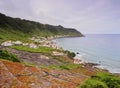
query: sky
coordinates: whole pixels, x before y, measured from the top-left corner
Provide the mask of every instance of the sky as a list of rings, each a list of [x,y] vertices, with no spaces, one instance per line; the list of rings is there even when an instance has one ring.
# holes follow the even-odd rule
[[[74,28],[81,32],[85,34],[91,34],[95,33],[100,34],[109,34],[120,33],[120,0],[0,0],[0,13],[6,14],[8,16],[15,17],[19,17],[23,19],[26,19],[35,21],[46,24],[57,25],[61,25],[65,27],[72,28]]]

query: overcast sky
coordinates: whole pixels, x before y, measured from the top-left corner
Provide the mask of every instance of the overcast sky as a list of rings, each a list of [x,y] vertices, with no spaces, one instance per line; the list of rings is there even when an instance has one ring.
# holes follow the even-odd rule
[[[0,0],[0,12],[5,14],[9,16],[16,17],[20,17],[20,18],[32,20],[37,21],[43,23],[55,25],[62,25],[65,27],[70,27],[75,28],[83,33],[120,33],[120,0]]]

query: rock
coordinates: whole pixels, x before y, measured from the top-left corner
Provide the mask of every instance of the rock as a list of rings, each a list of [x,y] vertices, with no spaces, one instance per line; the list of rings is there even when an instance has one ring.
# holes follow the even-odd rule
[[[42,65],[40,64],[47,65],[58,65],[62,63],[60,62],[59,61],[55,59],[51,59],[47,56],[43,55],[40,53],[33,53],[25,51],[15,50],[16,49],[7,48],[8,51],[16,55],[17,57],[26,62],[31,62],[37,65]]]
[[[57,70],[45,69],[47,68],[43,69],[42,69],[34,67],[27,67],[24,65],[23,64],[9,61],[0,60],[0,68],[3,68],[0,71],[1,71],[0,74],[2,78],[0,80],[0,88],[4,88],[2,87],[8,88],[12,87],[19,88],[75,88],[79,85],[85,80],[88,78],[88,77],[81,74],[76,74],[78,73],[67,71],[61,70]],[[19,76],[14,75],[16,74],[19,74]],[[32,73],[30,76],[29,73]],[[44,74],[45,73],[47,74]]]

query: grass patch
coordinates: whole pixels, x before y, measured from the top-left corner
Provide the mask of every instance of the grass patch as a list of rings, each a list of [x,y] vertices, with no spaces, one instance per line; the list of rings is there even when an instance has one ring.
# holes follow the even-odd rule
[[[83,65],[80,64],[68,63],[69,64],[65,64],[58,67],[62,70],[65,70],[63,69],[68,70],[69,70],[81,67]]]
[[[26,66],[30,66],[35,67],[37,65],[35,63],[31,62],[24,62],[22,63]]]
[[[108,88],[106,84],[105,83],[98,80],[90,79],[92,80],[88,80],[80,87],[78,88]]]
[[[27,35],[23,33],[22,32],[17,30],[13,30],[10,28],[3,28],[5,29],[0,28],[0,43],[1,43],[5,41],[10,40],[14,41],[19,40],[25,42],[31,42],[31,40],[27,39],[31,36],[29,35]]]
[[[83,66],[79,64],[78,66],[78,64],[68,63],[67,64],[57,65],[48,65],[50,66],[41,65],[41,68],[47,68],[55,70],[57,69],[58,70],[69,70]]]
[[[50,57],[53,59],[58,60],[58,61],[63,63],[64,64],[68,63],[68,62],[64,56],[57,56],[51,55]]]
[[[52,54],[52,53],[55,49],[47,47],[41,46],[39,46],[41,47],[37,49],[31,48],[28,46],[12,46],[10,47],[18,50],[21,50],[31,52],[39,53],[48,54]]]
[[[99,72],[96,76],[92,76],[91,78],[86,81],[79,87],[77,88],[120,88],[120,78],[119,78],[115,75],[105,72]]]

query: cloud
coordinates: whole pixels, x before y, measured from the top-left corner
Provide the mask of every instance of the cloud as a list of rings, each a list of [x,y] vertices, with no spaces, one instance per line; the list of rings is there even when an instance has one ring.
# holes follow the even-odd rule
[[[120,17],[120,8],[119,3],[120,5],[120,0],[1,0],[0,3],[0,12],[4,13],[10,16],[16,17],[20,17],[26,19],[38,21],[42,23],[46,23],[56,25],[62,25],[66,27],[71,27],[75,28],[84,33],[120,33],[119,29]]]

